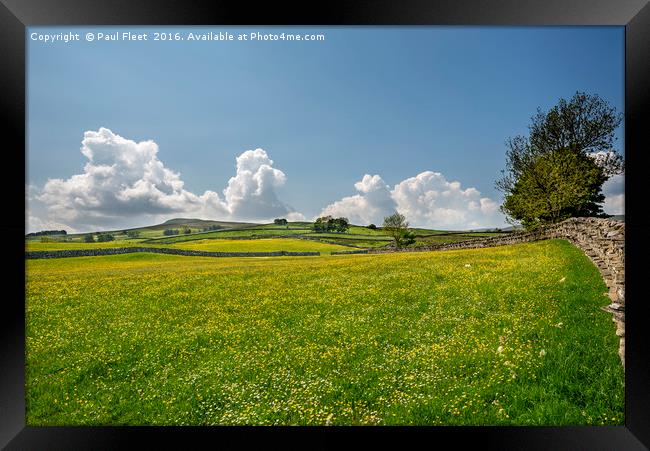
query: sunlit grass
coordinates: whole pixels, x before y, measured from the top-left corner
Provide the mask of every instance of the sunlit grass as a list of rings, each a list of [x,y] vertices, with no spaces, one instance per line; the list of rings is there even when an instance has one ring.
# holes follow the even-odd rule
[[[230,240],[209,239],[177,243],[167,246],[172,248],[207,251],[252,252],[286,251],[299,252],[320,252],[326,254],[335,251],[349,250],[349,247],[309,240],[300,239],[278,238],[272,239]]]
[[[612,317],[599,308],[608,303],[602,278],[585,255],[565,241],[555,240],[487,249],[371,255],[222,259],[146,254],[27,261],[26,308],[26,416],[28,425],[314,424],[623,425],[624,379]]]
[[[108,242],[96,243],[61,242],[26,242],[26,251],[43,251],[68,250],[118,248],[123,247],[159,247],[206,251],[237,252],[259,252],[280,251],[303,252],[319,252],[324,255],[336,251],[348,250],[351,248],[333,243],[321,242],[313,240],[282,238],[262,238],[260,239],[210,239],[196,240],[166,244],[155,242],[142,242],[138,239],[132,240],[117,240]]]
[[[26,251],[41,251],[64,250],[95,249],[113,248],[122,247],[143,246],[138,238],[133,240],[117,240],[105,242],[96,242],[92,243],[78,242],[48,242],[26,241],[25,247]]]

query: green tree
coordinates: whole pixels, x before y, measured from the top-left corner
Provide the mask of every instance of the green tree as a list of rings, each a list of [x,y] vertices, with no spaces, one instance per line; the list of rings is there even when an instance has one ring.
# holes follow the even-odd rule
[[[332,216],[323,216],[325,217],[320,217],[316,219],[313,226],[313,230],[316,232],[326,232],[330,231],[333,224],[333,220],[334,220]]]
[[[517,136],[507,140],[506,167],[495,186],[505,194],[501,210],[512,224],[520,223],[530,230],[544,224],[558,222],[573,216],[606,216],[602,210],[603,196],[601,192],[603,183],[612,175],[622,173],[624,168],[622,157],[612,147],[615,140],[615,132],[623,117],[605,101],[598,96],[577,92],[570,100],[562,99],[546,113],[539,108],[532,120],[528,136]]]
[[[384,232],[393,238],[397,248],[402,248],[414,243],[415,241],[415,234],[408,229],[409,224],[406,220],[405,216],[397,212],[384,218],[383,227]]]
[[[201,230],[204,231],[211,231],[218,230],[222,228],[222,226],[218,225],[212,225],[207,227],[206,227]]]
[[[340,218],[336,218],[333,222],[334,230],[338,232],[346,232],[349,228],[349,221],[347,218],[343,217],[338,217]]]
[[[94,237],[92,234],[87,234],[85,235],[84,236],[84,242],[89,243],[95,242]]]
[[[312,227],[314,231],[319,232],[343,232],[347,231],[350,225],[348,219],[343,217],[335,218],[330,215],[326,216],[317,218]]]
[[[601,208],[598,204],[604,201],[604,195],[600,194],[600,189],[606,178],[601,168],[589,157],[566,149],[541,156],[523,171],[510,194],[504,201],[503,208],[510,216],[519,220],[526,229],[533,229],[544,224],[559,222],[570,217],[591,216]]]
[[[112,241],[115,239],[113,234],[107,233],[99,233],[97,236],[97,241],[100,242],[107,242]]]
[[[127,236],[130,238],[135,238],[139,237],[140,233],[139,231],[135,230],[130,230],[128,231],[127,232]]]

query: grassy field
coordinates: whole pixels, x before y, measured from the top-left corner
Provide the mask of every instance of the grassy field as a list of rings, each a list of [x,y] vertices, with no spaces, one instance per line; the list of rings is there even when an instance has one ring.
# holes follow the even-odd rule
[[[387,246],[392,243],[392,239],[385,235],[371,235],[324,233],[309,233],[293,230],[293,234],[298,238],[285,237],[281,238],[274,237],[273,229],[258,230],[253,231],[243,230],[235,231],[213,232],[191,235],[168,237],[161,239],[140,239],[118,240],[100,243],[70,242],[41,242],[34,240],[26,240],[26,251],[89,249],[141,246],[148,247],[167,247],[200,250],[229,251],[239,251],[243,252],[284,250],[291,251],[321,251],[325,253],[340,250],[349,250],[350,246],[360,248],[374,248]],[[447,234],[418,237],[414,246],[431,244],[457,242],[476,238],[470,234]],[[302,236],[321,241],[299,239]],[[252,239],[234,239],[247,237]]]
[[[624,425],[624,373],[617,354],[618,340],[610,315],[599,308],[607,304],[606,288],[598,272],[585,255],[566,241],[555,240],[495,248],[438,252],[340,256],[221,259],[145,254],[26,261],[26,417],[28,425],[317,424]]]
[[[333,244],[338,244],[349,247],[347,250],[351,250],[350,247],[363,248],[375,248],[384,247],[390,244],[393,241],[381,240],[373,240],[355,239],[333,238],[317,238],[321,241]]]
[[[137,240],[118,240],[107,242],[97,242],[93,243],[77,242],[50,242],[28,241],[26,239],[25,250],[28,251],[41,251],[64,250],[92,249],[114,248],[121,247],[144,246]]]
[[[164,244],[207,239],[221,239],[246,237],[253,238],[274,237],[290,235],[326,236],[331,243],[350,244],[359,247],[376,247],[381,245],[370,241],[374,239],[389,241],[389,239],[381,229],[371,229],[365,226],[351,225],[345,233],[315,233],[312,228],[313,222],[290,222],[285,227],[273,223],[261,224],[181,218],[176,218],[160,224],[144,227],[111,231],[106,232],[113,235],[115,239],[114,243],[96,247],[111,247],[118,242],[129,244],[135,240],[127,235],[127,231],[134,231],[139,232],[136,241],[145,241],[151,244]],[[494,236],[495,232],[453,232],[419,228],[412,229],[418,237],[418,244],[433,242],[447,242],[486,236]],[[57,243],[84,244],[85,232],[76,234],[49,236],[42,238],[38,236],[33,236],[26,239],[28,250],[83,249],[87,247],[63,247],[33,246],[43,240]],[[181,231],[188,228],[192,233],[167,236],[163,233],[167,228]],[[218,226],[220,230],[206,230],[206,228]],[[439,241],[435,240],[435,235],[441,235]],[[350,243],[350,240],[357,240],[357,243]],[[449,238],[452,234],[457,236]]]
[[[349,247],[328,243],[302,239],[280,238],[264,238],[260,239],[240,239],[236,240],[230,239],[209,239],[174,242],[170,244],[163,244],[156,241],[127,240],[118,240],[109,242],[97,243],[62,242],[26,242],[26,251],[41,251],[91,249],[129,247],[160,247],[207,251],[242,252],[292,251],[297,252],[315,251],[327,254],[336,251],[349,250]]]
[[[158,237],[144,241],[150,244],[170,244],[200,240],[238,238],[257,238],[289,236],[302,236],[310,238],[317,238],[327,243],[351,246],[362,248],[372,248],[386,246],[392,242],[392,238],[387,235],[380,229],[373,229],[353,225],[344,233],[332,233],[314,232],[308,223],[290,223],[286,226],[280,226],[273,224],[269,224],[247,227],[168,237]],[[414,247],[434,243],[447,243],[489,236],[499,236],[499,233],[479,232],[447,232],[425,229],[412,229],[418,235]]]
[[[359,248],[376,248],[390,245],[393,239],[380,230],[352,224],[345,233],[331,233],[314,232],[310,222],[291,222],[284,226],[272,223],[264,224],[240,223],[177,218],[158,225],[133,229],[139,233],[138,238],[129,238],[124,230],[111,232],[116,240],[102,243],[84,243],[85,234],[77,234],[42,237],[27,237],[26,242],[26,251],[124,247],[133,246],[175,246],[179,243],[202,242],[198,245],[182,246],[189,249],[212,248],[216,250],[249,251],[266,249],[263,243],[256,244],[248,243],[245,249],[225,243],[207,244],[206,240],[220,240],[248,238],[259,239],[302,237],[318,240],[325,244]],[[414,247],[437,243],[448,243],[482,237],[500,235],[488,232],[452,232],[418,228],[414,228],[417,238]],[[192,233],[167,236],[163,235],[164,230],[169,228],[179,230],[189,228]],[[275,250],[297,250],[301,247],[294,240],[283,243],[284,247]],[[221,230],[204,231],[206,227],[218,226]]]
[[[194,234],[170,236],[168,237],[160,237],[146,241],[149,243],[173,243],[197,240],[231,238],[239,238],[271,237],[281,235],[299,235],[307,233],[308,229],[285,229],[263,228],[253,228],[249,229],[242,229],[206,232]]]
[[[225,240],[213,239],[182,242],[167,246],[172,248],[207,251],[257,252],[280,251],[278,250],[297,252],[301,252],[316,251],[322,254],[328,254],[334,251],[340,251],[349,250],[349,247],[309,240],[283,238],[285,239],[271,238],[269,239],[237,240]]]

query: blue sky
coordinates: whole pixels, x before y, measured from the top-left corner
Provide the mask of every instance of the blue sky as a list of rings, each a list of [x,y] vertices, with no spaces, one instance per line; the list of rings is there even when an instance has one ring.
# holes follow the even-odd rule
[[[442,175],[421,182],[431,190],[444,191],[444,185],[458,180],[462,199],[479,204],[484,197],[499,205],[502,195],[493,188],[505,161],[505,139],[525,132],[537,108],[547,109],[578,90],[598,94],[621,112],[624,107],[624,27],[264,27],[144,27],[42,27],[28,29],[28,182],[34,197],[33,225],[62,224],[76,230],[145,224],[149,220],[179,216],[183,209],[169,199],[155,199],[169,209],[142,207],[142,216],[126,207],[122,216],[119,201],[98,209],[107,193],[76,203],[79,187],[52,184],[47,202],[40,202],[49,179],[68,181],[76,174],[82,174],[89,158],[80,152],[85,132],[106,128],[128,141],[153,140],[159,146],[155,159],[182,179],[183,189],[200,197],[206,190],[216,192],[224,210],[204,208],[195,212],[231,215],[248,210],[234,210],[223,191],[236,174],[235,159],[247,150],[264,149],[266,157],[257,154],[254,172],[264,163],[284,174],[271,173],[273,192],[253,204],[281,205],[308,219],[325,211],[339,213],[373,204],[366,197],[428,171]],[[324,42],[225,42],[151,41],[154,31],[182,34],[227,31],[231,33],[323,33]],[[424,206],[403,198],[413,225],[472,227],[504,224],[497,214],[457,215],[445,223],[416,210]],[[149,41],[84,41],[88,31],[149,33]],[[80,32],[81,41],[45,43],[30,39],[31,33],[50,34]],[[608,187],[608,196],[622,196],[622,182]],[[91,215],[70,215],[69,208],[96,209]],[[623,131],[621,126],[617,148],[622,151]],[[146,195],[140,192],[132,195],[141,203]],[[364,175],[380,177],[363,183]],[[457,201],[446,210],[459,209]],[[348,196],[354,199],[334,205]],[[376,218],[370,214],[357,220]]]

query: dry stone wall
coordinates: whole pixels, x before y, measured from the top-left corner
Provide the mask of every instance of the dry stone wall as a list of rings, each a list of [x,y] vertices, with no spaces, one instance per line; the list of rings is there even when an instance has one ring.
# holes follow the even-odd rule
[[[613,320],[616,325],[616,333],[620,338],[619,355],[624,365],[625,345],[625,278],[624,259],[625,249],[625,224],[619,221],[601,218],[570,218],[558,224],[547,226],[532,232],[514,232],[503,236],[469,240],[452,243],[435,244],[424,247],[398,250],[401,252],[481,248],[528,242],[549,239],[566,239],[584,252],[599,270],[608,288],[608,296],[612,302],[604,309],[613,314]],[[369,250],[368,253],[375,253],[396,252],[395,250]]]
[[[331,252],[331,255],[338,255],[357,254],[367,254],[371,252],[369,249],[360,249],[356,250],[340,251],[335,251]]]

